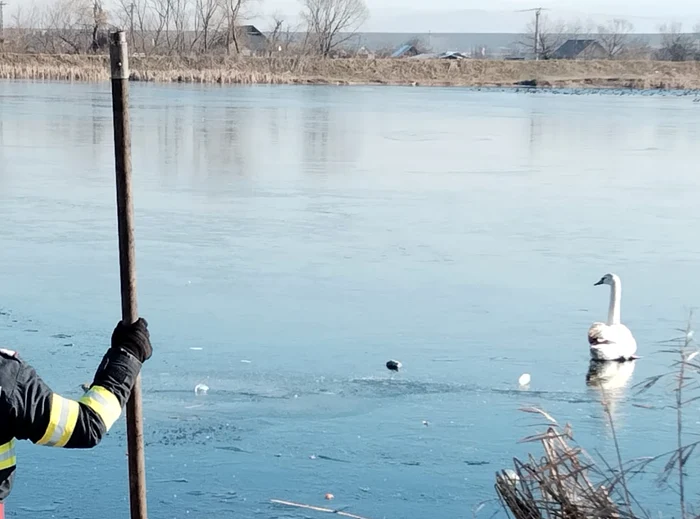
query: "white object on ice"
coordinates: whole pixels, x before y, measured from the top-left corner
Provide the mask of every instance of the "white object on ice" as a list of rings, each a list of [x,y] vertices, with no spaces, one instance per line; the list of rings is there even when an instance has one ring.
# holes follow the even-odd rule
[[[520,386],[525,386],[529,384],[531,380],[531,378],[530,374],[526,373],[524,373],[519,377],[518,382]]]

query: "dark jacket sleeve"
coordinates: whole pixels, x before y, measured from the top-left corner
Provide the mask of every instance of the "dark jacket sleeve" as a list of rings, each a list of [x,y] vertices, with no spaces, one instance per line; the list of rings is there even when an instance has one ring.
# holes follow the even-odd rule
[[[92,385],[78,401],[65,398],[53,392],[29,364],[22,362],[19,368],[15,387],[11,395],[10,407],[14,426],[14,436],[18,439],[28,439],[34,443],[43,445],[68,448],[87,448],[94,447],[120,416],[122,409],[129,397],[134,383],[142,364],[125,350],[109,348],[97,370]]]

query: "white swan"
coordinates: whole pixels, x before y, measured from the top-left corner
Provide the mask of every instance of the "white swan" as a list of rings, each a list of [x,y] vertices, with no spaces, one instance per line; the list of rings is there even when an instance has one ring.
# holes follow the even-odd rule
[[[591,359],[605,361],[616,360],[623,361],[635,359],[637,344],[630,330],[620,322],[621,281],[616,274],[606,274],[593,286],[606,285],[611,285],[610,303],[607,323],[597,322],[593,323],[588,331],[588,340],[590,347]]]

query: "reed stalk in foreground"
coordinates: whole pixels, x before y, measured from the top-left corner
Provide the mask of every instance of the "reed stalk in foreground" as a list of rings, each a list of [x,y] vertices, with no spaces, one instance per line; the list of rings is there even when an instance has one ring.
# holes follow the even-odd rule
[[[514,469],[502,470],[496,474],[496,492],[506,513],[517,519],[551,519],[555,518],[582,519],[591,517],[617,519],[650,518],[649,512],[634,496],[629,487],[630,479],[645,472],[655,461],[666,460],[657,482],[676,491],[679,497],[679,518],[700,517],[689,514],[686,467],[700,441],[684,444],[685,417],[683,413],[685,406],[697,400],[700,396],[688,397],[688,393],[700,389],[697,375],[700,371],[700,363],[694,361],[699,353],[693,346],[691,323],[692,312],[686,328],[681,330],[682,336],[665,342],[673,346],[659,353],[669,353],[677,357],[668,372],[651,377],[634,386],[638,397],[664,379],[673,379],[674,406],[666,406],[676,410],[676,429],[675,448],[669,452],[624,463],[608,399],[604,389],[598,385],[603,395],[602,404],[611,429],[616,455],[616,467],[611,466],[601,455],[598,463],[574,442],[569,423],[562,428],[550,414],[540,408],[526,408],[521,411],[540,414],[548,421],[546,432],[524,438],[521,442],[539,442],[545,454],[538,460],[531,453],[526,461],[514,460]],[[632,404],[642,408],[654,408],[644,404]]]

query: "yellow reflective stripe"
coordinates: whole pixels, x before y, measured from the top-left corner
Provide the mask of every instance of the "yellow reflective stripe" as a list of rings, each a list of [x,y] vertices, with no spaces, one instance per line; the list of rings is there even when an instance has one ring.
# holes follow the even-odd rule
[[[15,441],[13,438],[10,442],[0,445],[0,470],[4,470],[12,467],[16,465],[15,445]]]
[[[116,396],[103,387],[95,385],[88,390],[79,401],[94,410],[100,417],[105,425],[108,431],[121,414],[122,409]]]
[[[79,405],[76,401],[64,398],[54,392],[52,396],[50,416],[48,425],[44,435],[37,443],[42,445],[59,447],[63,447],[69,440],[76,426],[79,412]]]
[[[50,408],[50,416],[49,423],[46,430],[44,436],[36,443],[41,444],[46,444],[50,440],[59,421],[62,408],[61,398],[53,392]]]
[[[64,399],[64,405],[68,404],[68,413],[67,422],[71,426],[65,428],[63,433],[58,441],[55,445],[57,447],[64,447],[69,440],[76,426],[80,409],[78,402],[71,400]]]

